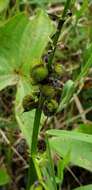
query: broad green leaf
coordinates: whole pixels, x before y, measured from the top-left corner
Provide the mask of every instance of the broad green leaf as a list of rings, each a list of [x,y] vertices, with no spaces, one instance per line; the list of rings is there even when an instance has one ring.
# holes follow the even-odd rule
[[[52,32],[53,28],[52,23],[46,13],[45,14],[43,10],[40,10],[38,14],[33,18],[27,26],[23,35],[23,37],[21,41],[20,51],[21,57],[21,63],[24,67],[23,73],[25,73],[27,69],[30,71],[30,67],[34,62],[34,60],[39,61],[47,44],[49,40],[49,37]],[[17,92],[15,104],[15,112],[17,121],[22,132],[30,148],[31,143],[31,139],[33,126],[34,120],[35,110],[31,111],[32,112],[23,113],[22,101],[23,101],[24,96],[25,96],[32,93],[33,90],[29,79],[26,82],[26,77],[24,80],[22,76],[17,86]],[[23,64],[24,62],[24,66]],[[42,117],[43,119],[43,116]]]
[[[62,157],[64,158],[68,151],[69,152],[70,150],[70,162],[72,165],[76,165],[84,168],[90,171],[92,171],[92,139],[92,135],[91,135],[75,132],[55,130],[50,130],[46,133],[53,136],[55,136],[49,139],[50,143],[50,146],[52,149],[54,151]]]
[[[6,75],[16,75],[20,76],[21,75],[25,75],[26,71],[26,70],[30,72],[30,64],[32,65],[35,61],[35,59],[37,64],[38,63],[49,40],[49,38],[53,30],[53,26],[51,21],[48,16],[43,10],[39,10],[38,14],[28,21],[28,19],[23,13],[16,16],[12,18],[5,24],[1,27],[0,28],[0,77],[4,76],[5,74],[5,78],[6,80],[7,76]],[[7,85],[10,85],[5,79],[5,81],[5,85],[3,85],[1,89]],[[23,73],[22,65],[24,65],[24,71]],[[12,76],[11,77],[11,82],[12,80]],[[4,79],[3,82],[4,83]]]
[[[44,10],[38,10],[37,15],[32,18],[31,19],[30,23],[27,26],[23,35],[23,37],[21,43],[20,51],[21,55],[21,62],[23,66],[23,70],[24,74],[26,71],[28,74],[32,66],[38,63],[39,63],[40,60],[45,48],[47,45],[49,41],[50,36],[52,33],[54,29],[52,22],[49,18],[47,14]]]
[[[31,145],[31,141],[32,137],[33,127],[35,115],[35,109],[33,110],[28,112],[22,113],[16,113],[16,119],[20,129],[21,130],[23,135],[26,140],[27,143],[30,149]],[[41,124],[44,122],[42,121],[46,119],[45,118],[42,114],[41,121],[40,125]]]
[[[31,145],[31,140],[33,128],[34,118],[35,114],[35,110],[33,110],[29,112],[16,114],[16,119],[18,123],[19,127],[22,132],[23,135],[26,140],[27,143],[30,149]]]
[[[72,80],[70,80],[66,82],[63,89],[61,99],[60,106],[59,104],[58,112],[62,110],[68,103],[69,105],[69,101],[70,101],[73,94],[75,88],[74,83]]]
[[[1,167],[0,170],[0,186],[6,185],[6,184],[10,182],[10,178],[7,172],[5,167]]]
[[[25,31],[25,28],[28,23],[28,19],[23,13],[15,16],[9,20],[1,27],[0,28],[0,75],[3,74],[3,68],[4,70],[4,75],[7,71],[7,73],[13,70],[14,73],[15,69],[17,72],[18,68],[16,67],[20,66],[19,52],[21,39],[24,31]]]
[[[87,185],[79,187],[73,190],[92,190],[92,185],[90,184],[91,185]]]
[[[18,69],[20,61],[19,56],[19,51],[20,43],[22,35],[23,31],[24,32],[26,25],[28,21],[25,15],[23,14],[18,14],[18,15],[9,20],[8,22],[1,27],[0,28],[0,90],[6,87],[6,86],[15,84],[17,81],[18,76],[16,76],[19,71],[19,69]]]
[[[10,0],[0,0],[0,12],[1,12],[5,9],[7,8],[9,1]]]
[[[92,135],[82,133],[73,131],[59,130],[54,129],[56,130],[51,129],[53,130],[49,130],[48,129],[47,134],[50,135],[57,137],[64,137],[65,138],[66,137],[72,139],[81,141],[89,143],[92,143]]]

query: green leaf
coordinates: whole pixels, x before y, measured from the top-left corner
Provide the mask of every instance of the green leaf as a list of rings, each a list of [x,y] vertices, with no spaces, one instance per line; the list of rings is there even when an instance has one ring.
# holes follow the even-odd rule
[[[90,184],[91,185],[87,185],[79,187],[73,190],[92,190],[92,185]]]
[[[4,73],[12,71],[12,68],[17,70],[17,67],[20,66],[20,57],[19,59],[20,53],[20,44],[23,32],[25,31],[25,28],[28,23],[28,18],[22,13],[20,14],[19,14],[10,19],[8,22],[1,27],[0,28],[0,59],[0,75]],[[5,64],[5,68],[4,66]]]
[[[18,68],[20,64],[19,54],[20,40],[21,42],[22,33],[24,32],[26,25],[28,21],[25,15],[23,14],[18,14],[18,15],[9,20],[8,22],[1,27],[0,28],[0,90],[2,90],[4,88],[9,85],[13,85],[13,84],[17,83],[18,76],[17,74]]]
[[[85,53],[84,58],[84,63],[82,65],[81,71],[77,79],[78,80],[83,80],[84,77],[86,77],[89,71],[90,67],[92,67],[92,44],[89,45],[89,46],[84,53]]]
[[[54,190],[54,187],[52,179],[51,181],[52,175],[50,175],[49,170],[49,164],[46,166],[43,165],[43,167],[41,167],[43,176],[46,178],[46,183],[45,181],[47,188],[47,190],[50,190],[48,189],[53,190]]]
[[[6,184],[10,182],[10,178],[7,172],[5,167],[1,167],[0,170],[0,186],[6,185]]]
[[[49,40],[49,38],[53,30],[53,26],[51,21],[48,16],[43,10],[39,10],[38,14],[28,21],[28,19],[23,13],[19,14],[12,18],[5,24],[1,27],[0,28],[0,76],[2,80],[0,80],[0,89],[2,89],[7,86],[10,85],[14,84],[13,75],[18,75],[16,76],[25,75],[26,71],[30,72],[30,65],[32,65],[36,60],[36,64],[40,59],[47,44]],[[16,79],[14,83],[17,83]],[[3,84],[2,82],[3,79]]]
[[[69,152],[70,150],[70,162],[72,165],[76,165],[84,168],[90,171],[92,171],[92,150],[91,152],[92,146],[92,135],[85,134],[76,132],[69,131],[57,130],[50,130],[46,133],[49,135],[55,136],[50,139],[49,138],[50,144],[50,146],[52,149],[53,150],[62,157],[64,158],[68,151]]]
[[[26,79],[28,78],[21,77],[17,85],[17,91],[16,96],[15,107],[16,113],[22,113],[23,111],[23,106],[22,105],[23,99],[25,96],[30,94],[31,95],[33,91],[33,86],[31,85],[29,80]]]
[[[31,140],[33,128],[34,119],[35,115],[35,110],[33,110],[29,112],[24,112],[23,114],[23,108],[22,104],[23,100],[24,97],[29,94],[31,95],[34,90],[29,81],[25,78],[21,78],[18,84],[17,85],[17,91],[15,103],[15,113],[16,119],[19,125],[19,127],[21,130],[23,135],[26,140],[28,145],[29,145],[29,149],[31,146]],[[41,120],[43,124],[43,122],[45,118],[42,114],[42,116]]]
[[[24,33],[21,41],[20,52],[20,57],[22,69],[23,74],[28,74],[30,71],[30,67],[34,65],[32,64],[35,64],[35,60],[39,62],[39,60],[40,60],[44,50],[49,40],[49,38],[53,30],[53,26],[48,16],[43,10],[39,10],[38,14],[34,17],[32,19],[27,26]],[[24,78],[22,76],[17,86],[17,92],[15,104],[15,113],[17,121],[22,132],[30,148],[31,146],[31,140],[33,128],[34,118],[35,110],[31,111],[32,112],[23,113],[23,108],[22,103],[24,96],[25,96],[32,93],[32,87],[30,83],[30,78]],[[42,117],[43,119],[43,116]]]
[[[16,114],[16,119],[19,125],[20,130],[21,130],[23,135],[26,140],[29,147],[30,149],[31,145],[31,141],[33,128],[34,118],[35,114],[35,110],[32,111],[24,113]]]
[[[65,168],[69,165],[70,159],[70,150],[65,156],[63,159],[59,159],[58,161],[57,170],[58,177],[57,175],[58,183],[62,184],[61,183],[63,182],[64,176],[64,172]]]
[[[66,137],[72,139],[81,141],[89,143],[92,143],[92,135],[80,133],[81,132],[69,131],[63,130],[59,130],[53,129],[55,130],[51,129],[53,130],[49,130],[48,129],[47,134],[50,135],[57,137]]]
[[[8,7],[9,1],[10,0],[0,0],[0,12],[1,12]]]
[[[81,14],[85,14],[87,12],[88,8],[88,0],[84,0],[82,5],[80,9],[76,11],[76,14],[77,20],[83,15]]]
[[[23,113],[23,105],[22,107],[23,98],[27,95],[32,93],[32,89],[30,83],[25,79],[27,78],[22,78],[17,85],[17,91],[15,103],[15,111],[16,119],[18,123],[24,137],[26,139],[29,146],[30,148],[31,140],[32,132],[34,119],[35,111],[35,110],[29,112]]]
[[[25,72],[29,73],[30,70],[33,65],[39,63],[40,60],[45,48],[47,45],[49,41],[49,38],[52,33],[54,29],[52,22],[49,18],[45,11],[40,9],[39,11],[38,9],[37,15],[33,17],[27,26],[21,42],[21,49],[20,47],[21,53],[21,62],[23,65],[23,70],[24,74]]]
[[[69,104],[69,100],[70,101],[74,91],[75,87],[74,82],[71,80],[70,80],[66,82],[64,86],[61,98],[61,100],[58,110],[58,112],[62,110],[64,108],[65,108],[66,105]]]

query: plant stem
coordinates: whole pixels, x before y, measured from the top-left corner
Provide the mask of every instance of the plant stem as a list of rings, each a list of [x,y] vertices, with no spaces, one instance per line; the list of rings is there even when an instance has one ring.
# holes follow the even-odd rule
[[[59,21],[56,33],[55,33],[53,41],[54,48],[49,57],[48,64],[48,69],[50,70],[53,60],[56,50],[58,41],[59,39],[59,37],[61,33],[61,31],[63,27],[64,21],[65,23],[65,18],[67,13],[67,9],[68,10],[70,6],[71,0],[67,0],[65,6],[64,5],[64,9],[61,19]]]
[[[28,177],[27,190],[30,190],[30,186],[31,186],[35,179],[36,178],[37,180],[37,176],[36,169],[34,163],[35,158],[37,151],[37,145],[39,129],[41,117],[42,110],[41,108],[43,104],[44,100],[40,98],[39,101],[39,106],[36,110],[34,122],[32,138],[31,147],[31,154],[29,166]],[[48,69],[50,70],[51,65],[53,61],[54,56],[57,46],[58,41],[63,25],[64,24],[67,11],[70,5],[71,0],[67,0],[65,5],[63,13],[61,19],[60,19],[58,24],[57,31],[54,36],[53,42],[54,48],[49,58],[48,65]],[[51,172],[53,176],[53,181],[55,188],[55,190],[57,189],[56,183],[55,180],[54,170],[51,156],[49,144],[47,139],[47,145],[48,153],[50,161]]]
[[[32,138],[31,151],[31,156],[32,156],[36,155],[37,147],[38,134],[39,130],[40,123],[42,110],[39,108],[37,108],[36,111],[35,115],[34,124]]]
[[[31,189],[30,188],[30,187],[38,177],[37,176],[36,167],[35,169],[34,160],[37,152],[37,148],[38,136],[40,123],[42,110],[41,108],[43,104],[44,101],[40,96],[39,101],[39,105],[37,109],[36,109],[34,121],[33,132],[32,136],[31,149],[31,153],[30,151],[31,156],[29,162],[29,168],[28,175],[27,190]]]

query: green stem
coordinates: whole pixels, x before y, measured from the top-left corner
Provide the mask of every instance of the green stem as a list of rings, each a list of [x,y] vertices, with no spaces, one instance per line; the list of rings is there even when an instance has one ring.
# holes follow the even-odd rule
[[[31,151],[31,156],[34,157],[32,156],[36,155],[37,150],[37,146],[38,136],[40,123],[42,110],[39,108],[36,109],[36,110],[34,122],[33,133],[32,138]]]
[[[37,153],[37,148],[38,136],[40,123],[42,110],[41,108],[43,104],[44,99],[43,101],[43,99],[39,99],[39,105],[37,109],[36,109],[34,121],[33,132],[32,136],[31,149],[31,153],[30,151],[31,156],[29,162],[29,168],[28,175],[27,190],[31,189],[30,188],[30,187],[34,182],[35,181],[38,179],[36,169],[34,163],[35,157]]]
[[[61,33],[61,31],[63,27],[64,21],[65,23],[65,18],[67,13],[67,9],[68,10],[70,6],[71,0],[67,0],[65,5],[63,13],[61,19],[60,19],[58,24],[57,31],[54,36],[53,42],[54,48],[52,52],[49,57],[48,65],[48,69],[50,70],[53,60],[56,50],[58,41],[59,39],[59,37]]]

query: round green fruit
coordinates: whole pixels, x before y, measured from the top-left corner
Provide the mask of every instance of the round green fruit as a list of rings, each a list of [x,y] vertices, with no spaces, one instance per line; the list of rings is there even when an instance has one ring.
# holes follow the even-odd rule
[[[56,63],[54,66],[54,70],[56,75],[62,77],[62,76],[65,72],[64,66],[60,63]]]
[[[50,116],[54,115],[58,107],[58,104],[56,100],[52,99],[49,101],[46,100],[43,107],[43,111],[46,116]]]
[[[35,100],[32,96],[28,95],[24,97],[23,102],[23,107],[25,112],[29,111],[37,107],[37,101],[35,101]]]
[[[44,80],[48,75],[48,71],[47,67],[42,64],[38,64],[40,65],[36,65],[32,68],[31,72],[31,76],[35,82],[40,82]]]
[[[54,87],[48,84],[46,85],[41,86],[41,89],[40,89],[43,96],[45,96],[47,98],[53,98],[54,97],[56,93]]]

